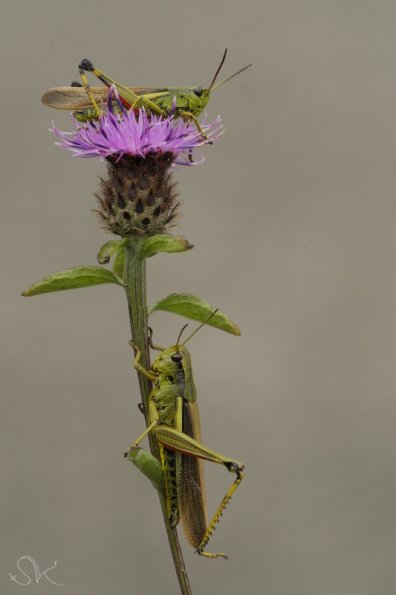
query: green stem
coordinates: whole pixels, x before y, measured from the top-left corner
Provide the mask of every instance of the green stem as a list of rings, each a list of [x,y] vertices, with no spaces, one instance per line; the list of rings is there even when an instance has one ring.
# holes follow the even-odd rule
[[[150,369],[150,357],[148,341],[148,317],[146,291],[146,260],[140,256],[141,238],[133,238],[125,245],[125,261],[124,272],[132,338],[133,344],[139,347],[142,353],[141,362],[146,369]],[[169,543],[182,595],[191,595],[191,590],[176,530],[170,526],[167,516],[167,509],[165,496],[164,492],[159,492],[162,511]],[[145,413],[146,425],[148,424],[148,402],[151,390],[151,384],[145,376],[138,374],[140,391]],[[149,435],[151,453],[159,459],[159,450],[156,441]]]

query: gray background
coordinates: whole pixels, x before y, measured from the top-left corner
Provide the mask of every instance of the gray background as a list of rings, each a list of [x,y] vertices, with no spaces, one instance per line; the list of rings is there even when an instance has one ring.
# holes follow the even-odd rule
[[[176,232],[189,238],[196,248],[186,255],[158,256],[149,262],[149,293],[152,301],[172,291],[191,291],[227,311],[243,329],[239,339],[207,327],[190,343],[206,444],[247,463],[247,479],[234,498],[212,542],[212,549],[228,551],[229,562],[203,560],[184,547],[194,594],[337,595],[393,595],[396,591],[395,546],[395,294],[396,4],[390,1],[199,1],[3,1],[1,9],[1,182],[2,340],[1,593],[108,595],[174,594],[178,592],[155,493],[145,479],[121,455],[142,429],[136,378],[131,366],[126,302],[120,288],[108,286],[25,299],[18,296],[21,290],[46,274],[80,264],[94,264],[98,247],[111,237],[100,230],[90,211],[97,180],[104,168],[99,160],[77,160],[55,147],[48,129],[53,118],[64,129],[72,128],[68,116],[42,107],[39,97],[46,88],[75,80],[79,60],[87,56],[116,78],[130,85],[208,85],[225,47],[230,49],[224,76],[251,61],[254,67],[214,94],[209,106],[210,117],[222,113],[227,132],[219,142],[206,150],[206,165],[176,173],[185,206]],[[45,582],[21,588],[7,579],[23,554],[30,554],[44,570],[58,560],[58,571],[51,575],[63,588]],[[171,345],[184,321],[171,315],[157,314],[152,320],[158,342]],[[224,470],[206,465],[210,510],[214,508],[232,479]]]

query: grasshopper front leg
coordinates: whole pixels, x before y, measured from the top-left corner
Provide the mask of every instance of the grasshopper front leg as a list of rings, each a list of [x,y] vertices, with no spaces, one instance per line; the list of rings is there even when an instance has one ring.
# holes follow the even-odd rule
[[[136,353],[133,364],[134,368],[141,373],[152,382],[158,377],[151,371],[146,370],[140,363],[142,353],[140,349],[130,341],[129,343]],[[142,401],[141,403],[138,404],[139,411],[144,414],[145,412],[145,407]],[[127,456],[127,453],[124,454]]]
[[[148,342],[151,349],[159,351],[164,351],[165,348],[161,346],[154,344],[152,338],[153,340],[153,331],[151,327],[149,327],[148,330]]]
[[[133,365],[136,370],[142,374],[152,382],[156,380],[157,376],[153,371],[147,370],[140,364],[140,361],[142,354],[141,350],[135,345],[130,340],[129,344],[133,347],[136,352],[136,354],[134,360]]]
[[[208,144],[213,144],[213,143],[205,133],[199,123],[196,117],[193,113],[187,111],[181,110],[179,110],[179,114],[184,118],[187,119],[191,119],[202,136],[204,140],[208,142]]]

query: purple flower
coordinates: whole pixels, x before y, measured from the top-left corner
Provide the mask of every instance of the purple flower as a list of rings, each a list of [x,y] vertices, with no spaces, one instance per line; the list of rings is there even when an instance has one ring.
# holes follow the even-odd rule
[[[114,87],[109,90],[109,110],[99,116],[98,121],[89,121],[83,124],[75,121],[76,131],[71,133],[61,131],[54,126],[52,130],[59,140],[58,145],[71,151],[75,157],[114,157],[118,159],[125,155],[141,157],[145,157],[150,154],[172,153],[174,157],[174,163],[184,165],[194,165],[203,162],[203,157],[198,161],[192,161],[191,156],[192,149],[217,140],[223,132],[223,126],[219,115],[211,124],[204,121],[201,126],[207,138],[201,134],[192,120],[184,120],[173,115],[166,117],[154,115],[148,116],[144,108],[139,109],[137,116],[133,110],[127,111],[121,106],[121,112],[113,112],[113,97],[119,102],[117,92]]]

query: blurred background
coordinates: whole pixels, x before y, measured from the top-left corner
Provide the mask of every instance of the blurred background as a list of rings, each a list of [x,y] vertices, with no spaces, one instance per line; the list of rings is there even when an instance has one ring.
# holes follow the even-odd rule
[[[241,338],[206,327],[190,343],[201,414],[204,444],[246,463],[246,478],[228,508],[211,544],[213,551],[227,551],[230,561],[211,561],[196,557],[181,536],[194,594],[333,595],[393,595],[396,591],[395,363],[396,73],[395,3],[384,0],[310,1],[180,2],[3,0],[0,19],[2,212],[1,221],[2,306],[0,311],[2,344],[1,501],[0,593],[17,594],[24,588],[9,580],[21,556],[30,555],[43,571],[57,562],[58,568],[48,574],[61,588],[43,579],[25,589],[43,595],[59,592],[82,595],[176,595],[178,588],[154,489],[121,454],[143,428],[129,338],[127,305],[120,287],[103,286],[30,298],[19,297],[22,290],[47,274],[81,264],[95,264],[97,251],[111,236],[100,229],[91,211],[98,176],[105,172],[100,160],[78,160],[55,147],[50,125],[72,130],[69,114],[52,111],[39,102],[48,87],[67,85],[78,77],[77,63],[85,56],[122,83],[139,86],[208,85],[225,49],[230,48],[222,78],[252,61],[253,67],[213,94],[207,111],[211,118],[221,113],[227,131],[216,145],[206,148],[206,165],[177,171],[178,186],[184,205],[175,233],[186,236],[196,247],[187,254],[155,256],[148,264],[150,302],[177,290],[195,293],[226,312],[242,327]],[[171,314],[156,313],[151,320],[158,344],[171,345],[185,321]],[[233,478],[225,470],[207,464],[209,511],[213,511]],[[35,583],[32,566],[26,561],[21,565]]]

